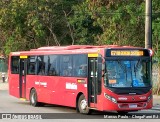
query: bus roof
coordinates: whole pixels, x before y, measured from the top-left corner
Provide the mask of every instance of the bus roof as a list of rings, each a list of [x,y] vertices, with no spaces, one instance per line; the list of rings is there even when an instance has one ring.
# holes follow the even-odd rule
[[[97,53],[101,50],[109,48],[107,49],[144,49],[140,47],[126,46],[110,45],[95,46],[93,45],[71,45],[69,46],[51,46],[41,47],[36,49],[32,49],[29,51],[12,52],[11,51],[10,55],[35,55],[39,54],[37,55],[50,54],[71,54],[69,53],[73,54],[76,53],[74,54],[81,53]]]

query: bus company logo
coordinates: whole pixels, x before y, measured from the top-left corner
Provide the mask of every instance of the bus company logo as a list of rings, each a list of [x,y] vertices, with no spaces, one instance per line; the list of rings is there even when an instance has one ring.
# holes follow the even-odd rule
[[[66,85],[66,89],[78,90],[77,89],[77,84],[75,83],[68,83],[67,81]]]
[[[139,97],[141,100],[145,100],[146,98],[146,96],[141,96]]]
[[[127,98],[125,97],[119,97],[118,100],[127,100]]]
[[[45,82],[35,81],[35,85],[40,85],[46,87],[47,87],[47,82]]]

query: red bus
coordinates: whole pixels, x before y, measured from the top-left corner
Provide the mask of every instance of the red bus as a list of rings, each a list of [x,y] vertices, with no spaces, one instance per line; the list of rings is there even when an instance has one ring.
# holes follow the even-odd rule
[[[9,81],[9,94],[18,98],[22,98],[30,101],[31,106],[37,106],[45,104],[43,103],[55,104],[64,106],[75,107],[79,113],[87,114],[93,109],[101,111],[107,111],[128,112],[135,111],[152,108],[152,94],[151,71],[151,57],[150,50],[138,47],[125,46],[109,45],[100,46],[78,45],[73,45],[69,46],[62,46],[42,47],[37,49],[33,49],[29,51],[15,52],[10,53],[9,60],[9,67],[8,71]]]

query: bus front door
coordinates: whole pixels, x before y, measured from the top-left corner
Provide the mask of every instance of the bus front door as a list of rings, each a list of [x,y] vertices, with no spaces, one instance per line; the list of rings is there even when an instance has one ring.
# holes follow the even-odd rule
[[[94,58],[89,58],[88,63],[89,63],[88,68],[88,106],[90,107],[94,107],[95,109],[97,102],[97,58],[96,58],[92,57]]]
[[[22,57],[22,59],[20,56],[20,60],[19,65],[20,63],[19,72],[20,70],[19,75],[19,97],[22,98],[26,98],[26,77],[27,63],[27,59]]]

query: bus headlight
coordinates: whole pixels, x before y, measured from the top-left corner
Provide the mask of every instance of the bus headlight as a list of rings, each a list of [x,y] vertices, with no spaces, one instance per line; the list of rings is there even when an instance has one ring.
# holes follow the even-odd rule
[[[116,99],[112,97],[111,101],[112,99],[112,102],[117,103]]]
[[[115,103],[117,103],[117,100],[113,97],[109,96],[108,94],[104,93],[104,97],[111,101]]]
[[[148,103],[152,98],[152,94],[151,93],[149,97],[148,95],[148,101],[147,99]]]

